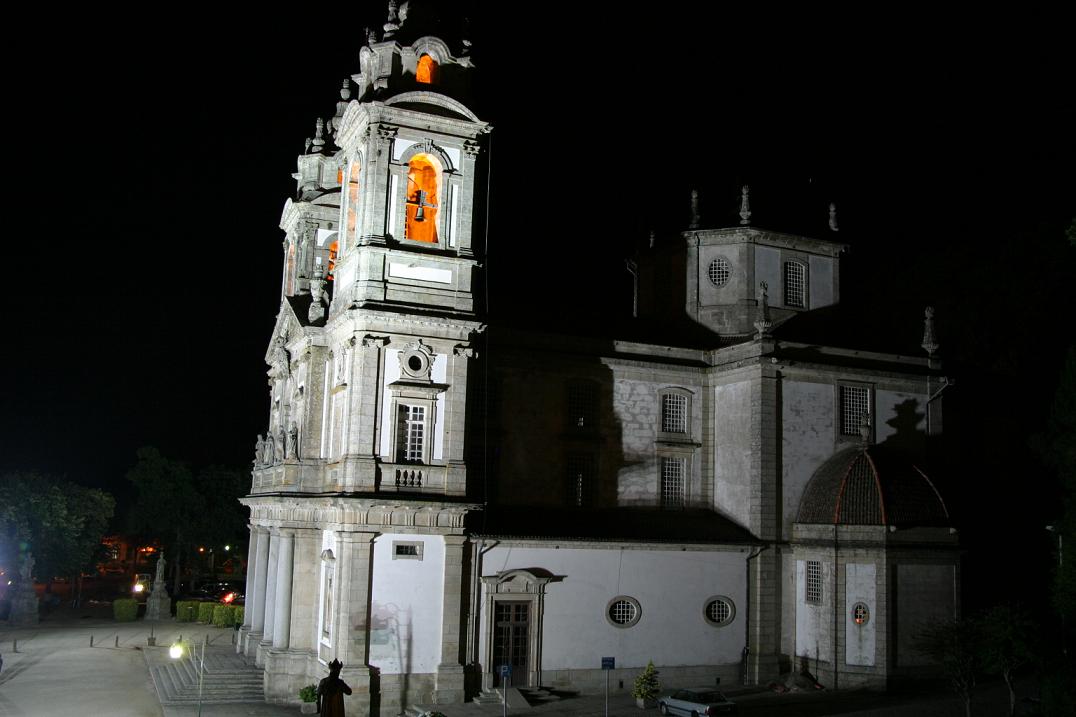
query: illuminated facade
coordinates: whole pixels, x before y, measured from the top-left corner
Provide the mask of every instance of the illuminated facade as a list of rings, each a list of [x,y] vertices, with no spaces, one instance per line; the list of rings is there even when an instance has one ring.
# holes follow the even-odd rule
[[[475,294],[484,260],[474,221],[488,126],[464,104],[472,62],[436,36],[414,36],[392,10],[385,36],[360,49],[360,72],[344,85],[334,118],[322,124],[298,163],[296,196],[285,203],[282,302],[269,350],[270,427],[258,441],[250,496],[251,531],[246,610],[239,648],[264,667],[266,699],[287,703],[339,658],[354,693],[350,708],[394,715],[410,704],[459,703],[501,685],[500,666],[510,665],[513,685],[594,688],[605,683],[601,657],[616,656],[613,684],[627,684],[652,659],[666,684],[765,682],[803,661],[820,677],[841,684],[879,684],[920,664],[894,626],[956,611],[960,574],[944,504],[929,480],[901,456],[940,431],[942,378],[933,359],[849,351],[781,337],[803,317],[839,303],[839,242],[762,231],[748,224],[726,229],[692,228],[659,244],[638,263],[640,300],[659,323],[694,326],[671,341],[538,335],[525,326],[488,328]]]

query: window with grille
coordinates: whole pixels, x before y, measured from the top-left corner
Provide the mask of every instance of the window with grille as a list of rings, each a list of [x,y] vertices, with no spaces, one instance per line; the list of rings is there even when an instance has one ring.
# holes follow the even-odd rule
[[[681,394],[667,393],[662,395],[661,408],[661,431],[667,433],[687,434],[687,397]]]
[[[417,541],[393,541],[392,546],[392,560],[400,559],[422,560],[423,544]]]
[[[425,406],[399,405],[399,409],[397,432],[397,448],[398,460],[402,462],[421,462],[424,458],[425,424]]]
[[[822,601],[822,567],[820,561],[806,561],[806,574],[805,599],[807,603],[814,604],[820,604]]]
[[[593,454],[587,453],[569,453],[566,462],[567,466],[568,498],[570,504],[576,507],[582,507],[589,506],[592,502],[592,496],[595,480],[595,459]]]
[[[661,478],[660,495],[662,508],[683,508],[685,501],[685,487],[686,459],[675,457],[661,457]]]
[[[868,623],[870,615],[869,609],[863,602],[857,602],[854,606],[852,612],[853,620],[856,625],[862,625]]]
[[[621,627],[630,627],[637,623],[641,615],[641,608],[639,602],[633,598],[626,596],[619,596],[610,601],[607,607],[607,617],[614,626]]]
[[[587,382],[578,382],[570,385],[568,391],[568,428],[579,430],[590,430],[596,428],[597,414],[597,389],[594,384]]]
[[[800,308],[806,308],[806,265],[796,261],[784,262],[783,268],[784,290],[784,304],[789,307]]]
[[[848,436],[860,436],[860,429],[864,416],[871,424],[870,401],[870,388],[865,386],[840,385],[840,427],[841,435]]]
[[[728,281],[730,277],[731,269],[729,262],[723,258],[716,258],[709,263],[708,270],[708,277],[713,285],[719,287],[724,286]]]
[[[725,625],[732,621],[734,614],[733,602],[728,598],[724,596],[713,596],[705,603],[704,612],[704,617],[707,622],[712,625],[719,626]]]

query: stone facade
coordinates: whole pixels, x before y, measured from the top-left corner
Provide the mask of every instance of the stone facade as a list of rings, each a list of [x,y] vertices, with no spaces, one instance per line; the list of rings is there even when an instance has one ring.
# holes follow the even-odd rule
[[[600,657],[617,656],[613,684],[629,690],[634,674],[653,658],[667,684],[767,682],[798,661],[834,683],[878,685],[918,659],[906,650],[904,623],[957,610],[955,601],[911,599],[907,584],[958,596],[959,572],[947,526],[865,525],[801,523],[803,500],[832,456],[863,441],[915,451],[941,429],[941,377],[936,360],[833,348],[783,336],[784,327],[839,302],[839,243],[739,226],[727,229],[692,228],[658,246],[639,262],[640,311],[673,329],[673,340],[538,334],[525,326],[488,326],[475,292],[485,266],[475,213],[486,124],[464,105],[471,60],[436,37],[409,37],[406,24],[391,16],[383,38],[361,48],[356,98],[346,82],[335,118],[318,124],[316,136],[298,162],[296,195],[285,203],[281,306],[266,355],[270,403],[267,433],[257,440],[248,505],[251,533],[245,619],[238,648],[264,668],[266,700],[296,703],[299,688],[321,678],[336,658],[353,690],[347,709],[393,716],[410,704],[459,703],[501,683],[500,665],[512,666],[512,683],[593,689],[604,682]],[[822,592],[805,601],[807,563],[821,563]],[[849,604],[868,607],[874,622],[848,624]]]

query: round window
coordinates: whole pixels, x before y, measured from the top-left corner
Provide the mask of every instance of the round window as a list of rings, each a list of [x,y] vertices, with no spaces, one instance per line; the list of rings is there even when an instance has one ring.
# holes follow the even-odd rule
[[[619,596],[610,601],[607,607],[606,614],[607,619],[615,626],[623,628],[630,627],[637,623],[641,615],[641,608],[639,602],[633,598],[626,596]]]
[[[716,258],[710,262],[708,269],[708,275],[712,284],[719,287],[723,286],[728,282],[731,272],[731,268],[728,260],[721,258]]]
[[[854,622],[858,625],[866,624],[870,618],[869,608],[863,602],[858,602],[853,606],[852,615]]]
[[[727,596],[713,596],[705,602],[703,615],[706,621],[710,624],[716,626],[721,626],[729,624],[733,619],[735,615],[734,603]]]
[[[423,361],[416,355],[412,355],[407,361],[408,366],[412,371],[417,373],[422,370],[423,366]]]

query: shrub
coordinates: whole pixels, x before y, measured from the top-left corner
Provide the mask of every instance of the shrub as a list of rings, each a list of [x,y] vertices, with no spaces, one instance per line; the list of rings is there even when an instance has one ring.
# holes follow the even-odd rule
[[[217,627],[232,627],[235,622],[235,609],[232,605],[217,604],[213,610],[212,624]]]
[[[214,611],[217,606],[215,603],[209,602],[202,602],[198,604],[197,615],[197,620],[199,623],[208,624],[212,622]]]
[[[234,620],[235,624],[242,625],[245,618],[245,611],[243,606],[233,606],[234,612]]]
[[[176,620],[180,622],[194,622],[197,616],[197,607],[200,603],[196,601],[185,600],[176,602]]]
[[[650,660],[647,666],[643,672],[638,675],[634,682],[632,692],[632,696],[638,699],[649,700],[656,699],[660,691],[660,683],[658,679],[658,672]]]
[[[115,620],[123,622],[136,621],[138,610],[138,603],[135,599],[125,598],[113,600],[113,611]]]
[[[313,684],[304,686],[300,689],[298,695],[301,701],[305,703],[312,703],[316,701],[316,693],[317,687]]]

